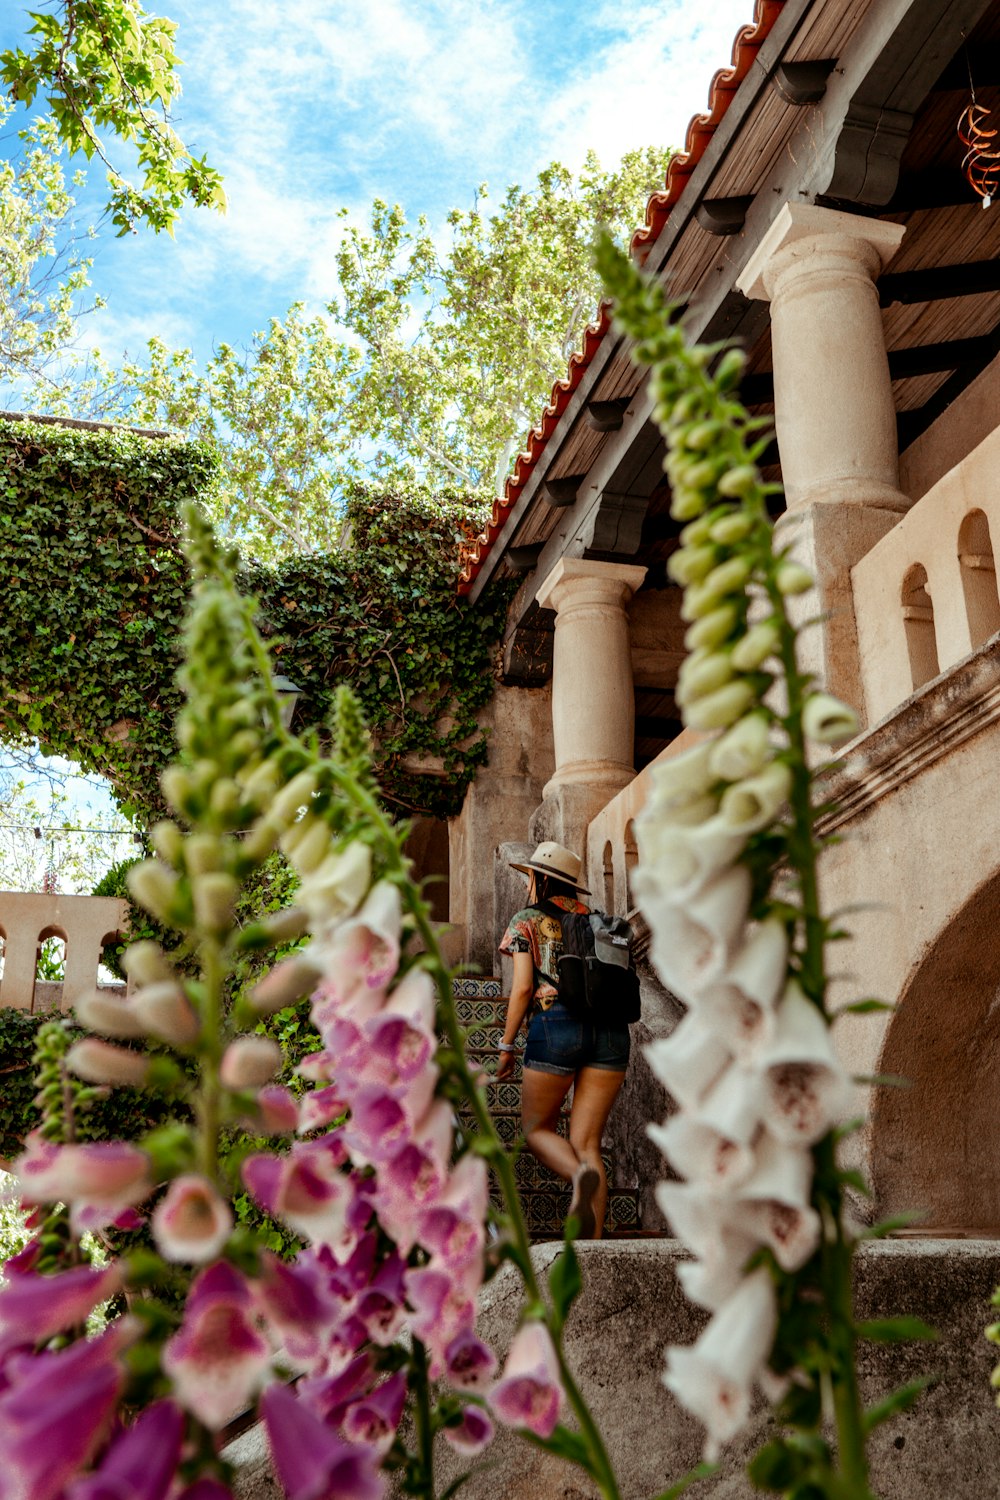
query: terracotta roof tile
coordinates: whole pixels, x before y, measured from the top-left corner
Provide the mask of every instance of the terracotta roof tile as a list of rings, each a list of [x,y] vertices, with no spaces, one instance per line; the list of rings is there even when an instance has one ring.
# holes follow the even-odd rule
[[[690,176],[703,155],[731,101],[783,7],[785,0],[755,0],[754,20],[740,29],[733,43],[731,66],[715,72],[709,92],[709,112],[695,115],[688,125],[684,151],[670,159],[664,189],[653,194],[647,202],[644,226],[637,231],[631,242],[632,255],[641,263],[646,260]],[[582,349],[571,356],[566,376],[556,382],[540,420],[529,436],[506,482],[503,496],[494,501],[487,528],[472,542],[462,547],[459,593],[468,593],[578,385],[593,359],[610,325],[609,305],[601,303],[595,320],[584,332]]]

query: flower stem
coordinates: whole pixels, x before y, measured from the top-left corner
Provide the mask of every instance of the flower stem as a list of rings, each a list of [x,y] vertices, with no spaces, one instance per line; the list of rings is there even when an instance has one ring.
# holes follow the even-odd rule
[[[198,1135],[197,1148],[199,1169],[208,1181],[219,1186],[219,1138],[221,1117],[220,1051],[218,1041],[222,1017],[222,992],[224,976],[224,966],[218,943],[210,937],[204,937],[201,944],[203,957],[201,977],[204,989],[203,1035],[209,1040],[201,1055],[201,1077],[197,1107]]]
[[[414,1338],[410,1365],[411,1371],[411,1388],[415,1387],[414,1417],[417,1433],[417,1450],[419,1469],[420,1494],[427,1500],[434,1500],[435,1491],[434,1478],[434,1429],[432,1417],[428,1360],[425,1346],[421,1340]]]

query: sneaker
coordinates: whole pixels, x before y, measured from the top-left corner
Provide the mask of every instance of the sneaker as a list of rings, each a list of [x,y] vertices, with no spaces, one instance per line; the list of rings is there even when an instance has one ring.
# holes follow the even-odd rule
[[[593,1201],[600,1186],[600,1174],[594,1166],[584,1163],[577,1169],[572,1180],[573,1188],[568,1216],[576,1218],[579,1225],[577,1239],[594,1239],[597,1227]]]

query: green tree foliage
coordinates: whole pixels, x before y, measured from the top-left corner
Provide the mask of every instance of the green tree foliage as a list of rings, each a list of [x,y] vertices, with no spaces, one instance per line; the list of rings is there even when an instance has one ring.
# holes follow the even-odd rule
[[[147,13],[138,0],[59,0],[47,11],[30,11],[30,51],[18,46],[0,53],[0,77],[11,100],[27,108],[43,97],[60,142],[89,160],[96,156],[107,167],[111,220],[121,236],[143,223],[155,230],[171,232],[185,200],[223,210],[226,202],[219,173],[203,158],[195,158],[171,125],[171,110],[181,91],[174,21]],[[108,155],[108,137],[135,146],[141,184],[132,183]]]
[[[144,818],[158,806],[158,775],[172,755],[180,624],[189,594],[188,571],[177,539],[179,506],[188,498],[212,496],[217,462],[205,446],[117,431],[82,431],[49,424],[2,421],[0,427],[0,563],[9,607],[0,612],[0,738],[15,742],[37,737],[46,753],[69,756],[110,781],[126,812]],[[503,626],[504,597],[496,592],[472,607],[454,593],[457,541],[475,522],[463,500],[412,492],[385,495],[357,489],[347,497],[350,544],[326,556],[292,557],[278,568],[249,567],[241,581],[260,603],[260,625],[281,668],[304,689],[297,724],[325,726],[338,682],[351,681],[369,717],[386,795],[404,810],[444,815],[455,811],[488,747],[476,716],[492,692],[492,658]],[[420,766],[421,756],[435,757],[431,774]]]
[[[224,344],[201,371],[189,350],[172,351],[156,339],[112,381],[121,417],[133,423],[181,428],[218,446],[224,473],[212,516],[216,526],[261,561],[330,547],[330,499],[342,500],[363,478],[394,493],[418,487],[490,498],[499,492],[517,449],[544,406],[599,299],[590,250],[597,227],[607,223],[622,241],[629,237],[649,192],[662,183],[669,152],[631,152],[610,172],[589,157],[578,175],[554,163],[529,187],[511,186],[495,209],[484,186],[473,208],[449,215],[450,239],[442,248],[424,217],[409,225],[401,208],[376,200],[367,227],[348,226],[337,259],[339,286],[324,315],[310,316],[300,303],[269,324],[242,353]]]

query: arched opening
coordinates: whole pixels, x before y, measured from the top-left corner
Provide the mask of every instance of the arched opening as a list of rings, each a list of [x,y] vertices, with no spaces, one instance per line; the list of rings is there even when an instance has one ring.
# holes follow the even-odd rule
[[[909,979],[889,1025],[878,1066],[878,1073],[908,1079],[907,1087],[882,1087],[873,1092],[871,1120],[871,1172],[879,1216],[916,1208],[926,1215],[920,1230],[945,1229],[1000,1233],[1000,1177],[996,1165],[1000,1149],[1000,1113],[997,1108],[996,1082],[1000,1068],[1000,945],[995,941],[1000,919],[1000,872],[979,889],[943,929]]]
[[[634,821],[630,819],[625,827],[625,849],[624,847],[626,891],[625,914],[627,915],[635,909],[636,903],[632,888],[633,871],[638,861],[638,853],[634,825]]]
[[[31,1009],[36,1013],[60,1009],[62,996],[62,986],[66,971],[67,941],[66,933],[55,926],[48,926],[38,935],[36,950],[35,977]]]
[[[1000,628],[1000,598],[998,594],[995,565],[987,517],[981,509],[972,510],[964,519],[959,532],[958,551],[970,639],[973,648],[980,646]]]
[[[927,574],[922,565],[916,564],[909,570],[903,582],[901,604],[908,651],[913,691],[938,675],[939,668],[932,602],[927,586]]]
[[[603,891],[603,908],[606,913],[614,914],[615,887],[613,853],[612,845],[609,839],[604,846],[602,861]]]
[[[127,944],[125,935],[118,929],[105,933],[101,940],[101,950],[95,977],[95,983],[99,988],[119,990],[124,997],[126,986],[124,971],[121,966],[121,959]]]

